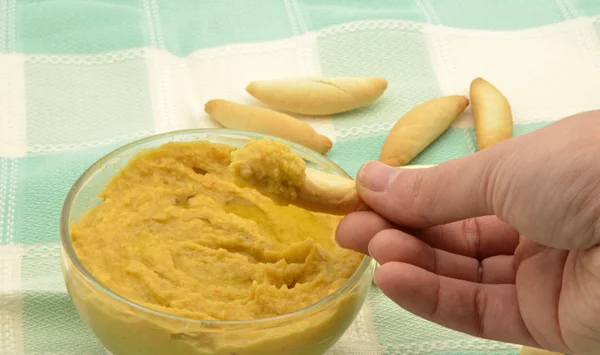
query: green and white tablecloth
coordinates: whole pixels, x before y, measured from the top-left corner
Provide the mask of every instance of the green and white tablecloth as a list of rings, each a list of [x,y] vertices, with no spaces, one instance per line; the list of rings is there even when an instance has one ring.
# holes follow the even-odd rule
[[[0,354],[14,355],[103,354],[102,347],[81,322],[66,293],[59,267],[58,221],[61,204],[72,183],[94,161],[120,145],[154,133],[192,127],[215,126],[202,110],[205,102],[213,97],[252,102],[243,87],[251,80],[291,76],[377,75],[389,79],[389,89],[373,106],[333,119],[316,119],[309,122],[335,141],[329,156],[353,175],[364,161],[377,158],[386,133],[401,115],[419,102],[446,94],[468,94],[469,81],[480,75],[499,87],[511,101],[516,122],[515,134],[524,134],[569,114],[600,107],[600,0],[444,0],[386,1],[300,0],[206,1],[180,0],[0,0]],[[331,353],[340,355],[421,354],[518,354],[519,346],[481,340],[425,322],[398,308],[374,288],[359,318]],[[413,163],[436,163],[475,152],[472,117],[469,112]]]

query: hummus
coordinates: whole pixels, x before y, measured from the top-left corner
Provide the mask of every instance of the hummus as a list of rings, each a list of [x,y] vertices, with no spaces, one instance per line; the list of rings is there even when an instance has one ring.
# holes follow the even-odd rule
[[[288,201],[294,201],[297,197],[298,190],[304,184],[306,163],[286,145],[278,141],[272,141],[266,138],[249,141],[242,149],[235,150],[231,153],[232,161],[229,167],[237,185],[253,187],[279,204],[286,205]]]
[[[260,149],[240,150],[224,145],[205,142],[182,143],[176,142],[146,151],[133,158],[110,182],[101,194],[102,201],[87,212],[70,230],[74,249],[85,268],[104,285],[119,295],[143,306],[174,315],[203,320],[249,320],[282,315],[310,306],[338,289],[355,271],[362,260],[362,255],[339,247],[334,240],[335,229],[340,217],[310,212],[291,205],[279,205],[255,189],[237,186],[234,174],[245,172],[228,168],[233,159],[243,158],[235,154],[254,154],[252,159],[263,159],[265,171],[252,171],[264,184],[266,191],[277,194],[293,194],[295,188],[302,184],[304,161],[296,157],[285,158],[289,150],[281,150],[282,154],[263,154]],[[284,175],[271,180],[274,171]],[[286,181],[288,185],[282,186],[279,181]]]

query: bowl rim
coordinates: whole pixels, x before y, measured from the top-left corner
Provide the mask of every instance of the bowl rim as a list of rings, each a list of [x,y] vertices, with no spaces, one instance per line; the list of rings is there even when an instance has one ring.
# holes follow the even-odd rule
[[[60,235],[61,255],[64,254],[74,266],[75,270],[90,284],[96,289],[113,299],[137,310],[160,317],[179,321],[190,322],[202,325],[247,325],[286,321],[295,319],[299,315],[310,313],[315,310],[332,302],[347,291],[355,286],[366,274],[371,267],[375,265],[375,260],[368,255],[363,255],[363,259],[350,278],[343,283],[337,290],[313,304],[290,313],[283,314],[276,316],[243,320],[217,320],[199,319],[175,315],[148,307],[130,300],[118,294],[110,289],[93,276],[83,264],[75,252],[70,236],[69,216],[74,198],[79,191],[85,184],[88,178],[103,166],[124,152],[134,148],[139,145],[164,138],[191,135],[196,134],[200,135],[215,134],[223,136],[242,136],[249,139],[256,138],[266,138],[280,141],[297,151],[303,152],[323,164],[330,166],[347,178],[352,178],[339,165],[325,156],[302,145],[277,137],[265,134],[220,128],[193,128],[164,132],[144,137],[125,144],[113,150],[96,161],[84,171],[72,185],[63,202],[60,215]],[[164,141],[163,145],[171,141]]]

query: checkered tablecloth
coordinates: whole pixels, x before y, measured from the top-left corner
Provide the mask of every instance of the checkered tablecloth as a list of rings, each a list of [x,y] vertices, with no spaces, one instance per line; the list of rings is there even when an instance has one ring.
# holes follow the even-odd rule
[[[386,1],[302,0],[207,1],[179,0],[0,0],[0,355],[60,355],[104,354],[101,346],[79,318],[65,290],[59,267],[58,221],[62,202],[73,181],[94,161],[120,145],[154,133],[193,127],[216,126],[203,112],[204,102],[215,97],[253,103],[243,89],[250,80],[295,76],[377,75],[389,79],[389,88],[381,99],[367,108],[333,118],[306,119],[335,143],[328,156],[354,175],[365,160],[376,159],[388,130],[405,112],[420,102],[445,94],[468,94],[470,80],[480,75],[504,91],[513,106],[516,135],[527,133],[569,114],[600,107],[600,0],[442,0]],[[434,354],[518,354],[519,346],[482,340],[436,326],[402,311],[374,287],[361,315],[330,354],[349,355]],[[472,116],[470,110],[412,163],[433,164],[475,152]]]

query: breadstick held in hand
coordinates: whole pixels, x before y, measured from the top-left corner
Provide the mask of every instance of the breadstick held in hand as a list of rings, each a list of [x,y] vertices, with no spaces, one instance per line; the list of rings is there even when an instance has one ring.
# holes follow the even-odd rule
[[[278,141],[273,141],[266,139],[249,141],[245,146],[231,153],[231,163],[229,168],[239,186],[255,188],[264,195],[273,199],[276,203],[284,205],[291,204],[313,211],[337,215],[343,215],[361,209],[362,202],[358,196],[354,180],[312,169],[306,167],[304,160],[297,155],[286,145]]]

